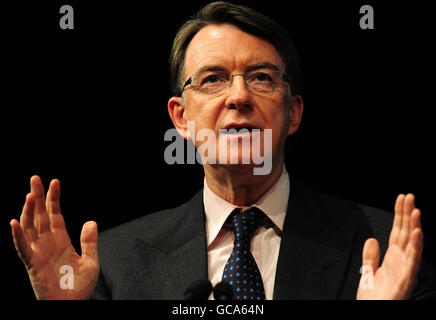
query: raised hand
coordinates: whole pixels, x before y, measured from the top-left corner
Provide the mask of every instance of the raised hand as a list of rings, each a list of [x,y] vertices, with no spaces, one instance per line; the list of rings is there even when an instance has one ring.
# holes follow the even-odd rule
[[[367,240],[365,243],[362,256],[363,271],[357,294],[357,299],[365,300],[374,299],[409,299],[416,283],[422,256],[422,231],[420,221],[420,210],[415,207],[415,198],[413,194],[404,195],[400,194],[396,199],[394,220],[389,240],[389,245],[381,266],[379,268],[380,251],[378,241],[372,238]]]
[[[14,219],[10,222],[14,244],[20,258],[26,267],[36,299],[88,299],[95,287],[99,271],[99,265],[97,253],[97,226],[95,222],[90,221],[84,224],[81,234],[81,244],[82,256],[78,255],[74,249],[65,228],[65,223],[60,210],[60,182],[56,179],[52,180],[45,200],[44,190],[41,180],[38,176],[33,176],[30,181],[31,191],[27,196],[19,222]],[[70,288],[61,285],[62,272],[61,267],[67,265],[73,273],[74,282]]]

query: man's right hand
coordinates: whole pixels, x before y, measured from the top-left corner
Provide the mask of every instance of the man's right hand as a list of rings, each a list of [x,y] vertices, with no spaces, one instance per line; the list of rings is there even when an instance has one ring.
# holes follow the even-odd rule
[[[89,221],[83,225],[80,241],[82,257],[78,255],[72,245],[66,230],[64,220],[60,210],[60,182],[56,179],[52,180],[45,200],[44,190],[41,180],[38,176],[33,176],[30,181],[31,191],[27,196],[19,222],[14,219],[10,222],[14,244],[20,258],[26,267],[34,292],[37,299],[89,299],[98,279],[99,269],[99,264],[97,252],[97,223]],[[63,274],[59,272],[64,265],[70,266],[73,272],[74,280],[73,288],[63,289],[60,283]]]

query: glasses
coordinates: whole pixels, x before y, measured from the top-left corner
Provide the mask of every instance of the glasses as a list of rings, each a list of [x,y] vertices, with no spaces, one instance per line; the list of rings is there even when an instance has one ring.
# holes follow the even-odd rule
[[[269,95],[276,91],[278,87],[284,83],[289,83],[287,75],[271,69],[267,69],[263,70],[258,70],[242,74],[241,73],[235,74],[230,74],[224,71],[217,71],[201,73],[196,76],[190,77],[185,83],[182,89],[182,94],[185,89],[191,89],[201,94],[212,96],[216,96],[223,93],[232,86],[232,81],[235,76],[241,76],[244,78],[247,89],[253,93],[258,94]]]

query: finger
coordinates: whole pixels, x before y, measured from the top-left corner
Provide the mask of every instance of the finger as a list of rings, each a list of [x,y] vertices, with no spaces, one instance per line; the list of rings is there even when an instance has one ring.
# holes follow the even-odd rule
[[[35,206],[34,225],[39,235],[45,232],[50,231],[50,220],[46,210],[45,201],[44,189],[41,180],[39,176],[33,176],[30,181],[31,187],[31,192],[35,199]]]
[[[412,212],[415,208],[415,196],[412,194],[407,194],[404,201],[402,215],[401,229],[398,238],[398,245],[404,250],[409,240],[410,233],[411,231],[410,226],[411,214]]]
[[[52,230],[61,229],[65,229],[65,222],[63,217],[61,213],[60,202],[60,181],[56,179],[53,179],[50,184],[49,189],[47,193],[46,205],[47,211],[49,215],[50,221],[50,226]]]
[[[412,231],[411,236],[411,240],[406,250],[407,258],[407,266],[410,271],[410,282],[414,283],[416,281],[421,261],[422,256],[423,244],[423,234],[421,228],[417,228]]]
[[[53,179],[50,184],[49,189],[47,193],[46,206],[48,213],[53,214],[57,214],[61,212],[60,207],[60,181],[57,179]]]
[[[421,223],[420,221],[421,213],[420,209],[415,208],[412,212],[410,219],[410,230],[412,231],[417,228],[421,228]]]
[[[421,250],[422,252],[422,239],[422,232],[420,219],[421,217],[421,213],[420,209],[414,208],[411,214],[410,221],[410,238],[406,248],[406,256],[408,257],[412,255],[414,249],[415,250]],[[413,234],[418,233],[418,236]]]
[[[363,250],[362,255],[362,266],[365,268],[370,268],[369,271],[372,271],[374,275],[379,266],[380,256],[380,251],[379,244],[377,240],[373,238],[371,238],[366,240]]]
[[[389,240],[389,245],[397,243],[399,234],[401,229],[402,217],[402,212],[404,201],[405,195],[403,194],[399,194],[397,198],[395,203],[394,216],[393,226],[391,232]]]
[[[34,226],[34,211],[35,203],[33,195],[29,193],[26,197],[25,203],[20,218],[20,227],[21,227],[24,234],[26,236],[28,241],[33,241],[37,239],[37,232]]]
[[[14,219],[10,221],[10,223],[12,231],[12,235],[15,248],[20,258],[27,268],[29,268],[31,256],[32,254],[32,250],[24,235],[24,234],[19,222]]]
[[[80,243],[81,241],[81,248],[82,256],[88,256],[97,261],[98,261],[97,249],[98,235],[98,231],[96,222],[92,221],[87,221],[84,225],[82,229]]]

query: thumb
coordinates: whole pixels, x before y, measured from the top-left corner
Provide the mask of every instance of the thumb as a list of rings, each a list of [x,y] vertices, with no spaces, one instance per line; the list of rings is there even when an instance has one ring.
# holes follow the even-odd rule
[[[362,273],[363,275],[365,270],[370,271],[371,271],[374,275],[377,270],[379,266],[380,256],[380,250],[379,243],[376,239],[372,238],[366,240],[363,250],[362,255]]]
[[[88,256],[93,259],[98,261],[97,249],[98,231],[97,227],[97,223],[93,221],[87,221],[83,226],[81,233],[80,241],[81,247],[82,256]]]

